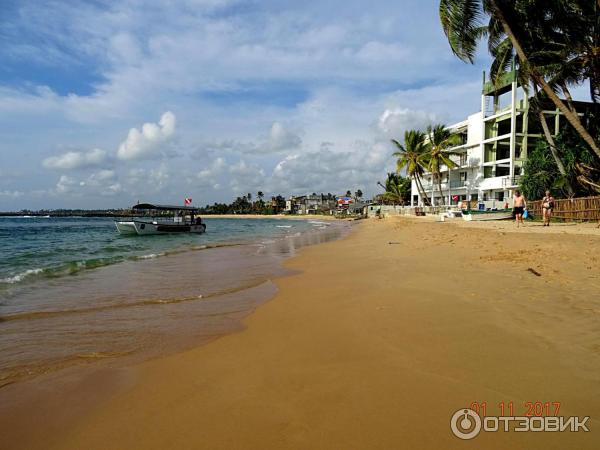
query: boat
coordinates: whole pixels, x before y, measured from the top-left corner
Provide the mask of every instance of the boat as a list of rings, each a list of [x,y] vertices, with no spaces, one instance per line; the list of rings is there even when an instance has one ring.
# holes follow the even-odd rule
[[[468,221],[477,221],[500,220],[505,220],[513,218],[513,213],[512,209],[501,209],[499,210],[463,210],[462,213],[463,220]]]
[[[121,220],[115,221],[115,226],[120,234],[152,235],[178,233],[195,233],[200,234],[206,232],[206,224],[201,221],[198,208],[191,206],[163,205],[144,203],[139,203],[130,208],[135,212],[146,212],[146,217],[135,217],[125,220]]]

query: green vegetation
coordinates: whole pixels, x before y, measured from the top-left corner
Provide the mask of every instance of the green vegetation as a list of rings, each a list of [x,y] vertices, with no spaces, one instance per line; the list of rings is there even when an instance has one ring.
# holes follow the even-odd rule
[[[595,191],[592,180],[600,178],[600,170],[595,165],[595,157],[583,140],[569,126],[554,141],[555,149],[561,156],[561,160],[564,164],[564,173],[560,170],[552,153],[550,143],[543,141],[539,141],[533,151],[530,152],[523,166],[524,173],[520,181],[520,187],[526,198],[533,199],[542,198],[546,189],[550,189],[555,197],[586,196],[593,195]],[[581,181],[584,176],[588,180],[585,182]]]
[[[385,185],[378,183],[386,192],[375,197],[374,201],[395,205],[399,205],[403,206],[410,203],[411,185],[411,179],[407,177],[403,177],[397,173],[388,173]]]
[[[212,205],[207,205],[200,209],[200,213],[205,215],[210,214],[263,214],[268,215],[281,213],[285,208],[286,201],[284,197],[280,195],[272,197],[270,201],[264,202],[264,192],[258,191],[256,196],[257,200],[253,201],[251,192],[238,197],[230,204],[222,203],[215,203]]]

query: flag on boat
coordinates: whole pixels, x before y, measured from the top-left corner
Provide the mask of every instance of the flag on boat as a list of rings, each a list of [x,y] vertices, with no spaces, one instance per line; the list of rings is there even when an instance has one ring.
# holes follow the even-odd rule
[[[184,205],[186,206],[191,204],[192,202],[192,198],[185,198],[184,201]]]

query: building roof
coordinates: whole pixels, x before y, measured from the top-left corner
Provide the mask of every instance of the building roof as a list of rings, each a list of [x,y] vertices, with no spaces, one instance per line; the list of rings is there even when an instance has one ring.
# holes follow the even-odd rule
[[[133,206],[132,209],[139,209],[146,210],[144,209],[153,210],[169,210],[173,211],[180,210],[192,212],[196,212],[199,211],[199,208],[191,206],[173,205],[163,205],[144,203],[140,203]]]

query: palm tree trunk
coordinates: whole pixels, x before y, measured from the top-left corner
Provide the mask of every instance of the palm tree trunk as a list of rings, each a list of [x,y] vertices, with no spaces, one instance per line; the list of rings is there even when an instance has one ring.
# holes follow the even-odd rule
[[[546,119],[542,110],[540,109],[538,113],[539,118],[541,123],[544,134],[550,148],[553,157],[560,173],[564,178],[566,182],[567,189],[569,197],[574,197],[574,190],[568,178],[564,165],[561,160],[557,150],[553,136],[548,126]]]
[[[577,113],[577,112],[574,105],[572,97],[568,88],[565,83],[562,83],[561,88],[563,92],[565,95],[569,109],[575,113]]]
[[[420,177],[417,173],[415,176],[415,180],[417,185],[420,192],[420,194],[423,199],[425,205],[429,204],[430,206],[431,204],[429,198],[426,193],[421,182]]]
[[[418,192],[420,196],[424,203],[425,205],[425,194],[422,186],[418,177],[418,175],[414,175],[415,184],[416,184]]]
[[[531,75],[534,82],[539,85],[571,124],[577,132],[591,148],[600,160],[600,148],[594,139],[581,123],[579,116],[568,108],[563,101],[559,98],[546,81],[543,76],[539,75],[535,69],[531,66]],[[529,65],[528,58],[507,21],[502,9],[496,0],[489,0],[493,6],[505,32],[511,41],[522,64]]]
[[[442,189],[441,177],[441,173],[437,175],[438,187],[442,201],[442,205],[446,205],[444,193]]]

